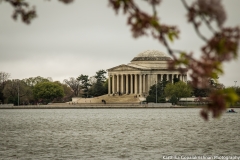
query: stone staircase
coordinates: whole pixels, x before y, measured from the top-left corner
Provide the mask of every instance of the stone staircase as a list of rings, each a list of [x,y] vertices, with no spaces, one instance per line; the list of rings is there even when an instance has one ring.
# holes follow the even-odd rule
[[[103,103],[102,100],[105,100],[107,104],[112,103],[119,104],[130,103],[139,104],[140,102],[140,101],[139,97],[135,97],[135,95],[134,94],[124,95],[120,95],[122,96],[116,95],[114,96],[106,94],[107,95],[98,96],[100,97],[88,98],[79,98],[76,103]]]

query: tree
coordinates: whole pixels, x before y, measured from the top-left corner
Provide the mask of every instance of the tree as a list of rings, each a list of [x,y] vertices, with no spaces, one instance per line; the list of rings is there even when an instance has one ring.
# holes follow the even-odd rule
[[[176,104],[177,104],[178,100],[176,96],[175,95],[171,96],[171,98],[169,99],[169,103],[170,101],[173,105]]]
[[[156,100],[156,94],[157,96],[158,101],[156,102],[159,102],[159,97],[163,95],[163,89],[161,84],[159,83],[158,83],[156,84],[155,84],[150,87],[149,94],[146,98],[146,101],[149,102],[154,102],[155,104]],[[157,95],[156,93],[157,90]],[[157,87],[155,86],[157,85]]]
[[[10,75],[9,73],[4,72],[0,72],[0,85],[1,85],[9,79]]]
[[[179,78],[174,77],[173,80],[173,82],[174,84],[180,81]]]
[[[157,85],[157,103],[164,103],[166,102],[166,98],[164,92],[165,91],[161,88],[163,88],[159,82]],[[149,95],[146,97],[146,99],[147,102],[152,102],[156,103],[156,84],[150,87]]]
[[[46,78],[39,76],[36,77],[32,77],[24,79],[23,80],[28,86],[33,87],[37,84],[43,82],[48,82],[51,80],[48,80],[52,78]]]
[[[201,89],[208,88],[208,79],[211,78],[216,79],[218,75],[223,74],[222,63],[232,60],[237,58],[240,38],[240,31],[239,27],[225,27],[224,23],[226,20],[226,14],[223,5],[221,4],[221,0],[196,0],[190,6],[185,0],[181,0],[183,6],[187,11],[187,16],[188,22],[192,24],[198,36],[204,43],[204,44],[201,48],[202,57],[201,55],[199,59],[195,58],[192,52],[188,53],[186,51],[172,48],[169,42],[172,42],[178,38],[180,31],[176,26],[168,25],[164,24],[164,22],[160,22],[157,11],[157,6],[160,5],[161,0],[146,0],[145,2],[152,6],[152,13],[142,10],[134,0],[109,0],[109,4],[117,14],[121,9],[124,14],[128,16],[127,21],[131,28],[132,33],[135,38],[149,34],[163,45],[164,45],[170,55],[172,56],[173,60],[169,62],[169,68],[172,69],[179,67],[179,71],[183,71],[182,66],[184,66],[189,69],[190,76],[192,79],[192,86]],[[230,91],[222,90],[222,92],[215,90],[211,92],[209,97],[212,103],[200,113],[206,120],[210,111],[215,115],[220,115],[226,110],[226,106],[223,104],[233,103],[238,100],[237,95],[234,91]],[[29,10],[28,8],[29,4],[24,0],[1,0],[8,3],[9,3],[13,6],[14,10],[13,18],[16,19],[21,16],[23,22],[29,24],[36,16],[36,12],[34,8]],[[200,29],[202,27],[207,27],[212,34],[210,38],[203,34]],[[67,4],[72,2],[74,0],[58,0]],[[224,103],[221,103],[223,99]]]
[[[101,82],[102,83],[106,81],[106,77],[105,74],[108,73],[104,70],[100,70],[98,71],[97,71],[95,76],[94,77],[96,78],[97,82]]]
[[[72,100],[71,98],[73,97],[73,91],[72,90],[68,85],[60,83],[59,81],[55,81],[54,83],[56,83],[61,86],[62,86],[62,87],[64,91],[64,95],[65,96],[56,98],[54,102],[61,102],[59,103],[64,102],[68,102]]]
[[[75,77],[70,77],[69,80],[65,79],[64,80],[63,82],[69,86],[72,90],[74,94],[74,96],[79,96],[80,90],[81,89],[80,86],[81,85],[79,80],[74,78]]]
[[[208,80],[209,86],[208,88],[204,88],[200,89],[202,88],[193,87],[193,95],[196,97],[208,97],[211,93],[212,91],[222,89],[224,88],[224,85],[219,83],[215,80],[214,79],[210,79]],[[192,83],[191,81],[190,84]]]
[[[6,96],[7,102],[8,103],[13,103],[14,105],[23,104],[29,104],[32,99],[32,89],[23,81],[16,79],[12,80],[8,80],[5,86],[3,92],[5,98]]]
[[[206,88],[202,89],[197,88],[193,88],[193,95],[196,97],[207,97],[210,93],[210,89]]]
[[[78,82],[79,80],[81,84],[81,87],[84,93],[84,97],[88,97],[89,92],[89,88],[91,85],[89,81],[88,75],[84,75],[82,74],[77,78]]]
[[[52,101],[56,98],[62,98],[64,95],[64,91],[62,86],[57,83],[53,82],[43,82],[36,84],[34,87],[33,92],[34,96],[39,102],[48,103]]]
[[[108,84],[109,82],[107,78],[106,80],[103,84],[104,88],[104,93],[107,94],[108,92]]]
[[[97,82],[96,78],[93,76],[92,75],[89,79],[89,82],[91,86]]]
[[[105,77],[106,71],[104,70],[99,70],[99,72],[98,70],[94,76],[95,80],[96,78],[96,83],[93,84],[89,92],[90,92],[91,95],[96,96],[100,96],[106,94],[107,94],[108,90],[108,85],[106,84],[108,84],[106,80],[106,75]]]
[[[97,82],[91,87],[90,94],[93,96],[100,96],[106,94],[105,89],[105,88],[102,83],[98,82]]]
[[[185,83],[181,81],[178,82],[174,84],[168,83],[164,91],[165,95],[171,99],[174,95],[177,99],[178,102],[180,100],[180,98],[187,97],[191,96],[191,91],[192,93],[191,87]]]
[[[0,104],[3,103],[4,103],[5,98],[3,92],[5,86],[8,79],[9,79],[10,75],[9,73],[4,72],[0,72]]]
[[[236,92],[240,98],[240,87],[238,86],[233,88],[237,91]]]
[[[157,90],[157,103],[164,103],[166,102],[166,98],[164,92],[166,86],[169,82],[167,81],[165,76],[164,76],[161,82],[153,85],[150,87],[149,94],[146,99],[147,102],[156,102],[156,92]],[[157,85],[157,89],[156,90],[156,85]]]

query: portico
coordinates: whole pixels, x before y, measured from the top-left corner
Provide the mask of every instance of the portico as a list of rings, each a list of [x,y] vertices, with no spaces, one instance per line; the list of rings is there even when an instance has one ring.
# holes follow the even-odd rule
[[[145,51],[145,52],[138,54],[129,64],[125,65],[125,64],[121,65],[108,69],[108,94],[120,93],[123,94],[130,94],[147,95],[149,90],[151,86],[158,82],[162,81],[163,77],[166,77],[167,81],[173,82],[174,77],[180,80],[185,82],[187,80],[187,76],[186,72],[181,74],[178,69],[173,70],[169,70],[167,66],[167,61],[171,60],[171,58],[162,53],[158,51]]]

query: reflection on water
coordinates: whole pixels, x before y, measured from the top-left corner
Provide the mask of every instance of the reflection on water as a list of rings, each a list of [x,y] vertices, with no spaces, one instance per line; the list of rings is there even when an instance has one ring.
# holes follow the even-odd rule
[[[240,155],[240,126],[239,122],[240,118],[240,109],[236,109],[237,114],[226,113],[219,119],[211,119],[208,123],[199,117],[199,109],[70,109],[66,110],[62,109],[38,109],[30,110],[24,109],[22,110],[0,110],[0,159],[104,159],[162,159],[162,155]]]

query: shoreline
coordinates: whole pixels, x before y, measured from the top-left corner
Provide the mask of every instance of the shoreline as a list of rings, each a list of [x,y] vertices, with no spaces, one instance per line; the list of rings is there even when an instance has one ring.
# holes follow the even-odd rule
[[[0,109],[172,109],[191,108],[202,108],[206,106],[177,106],[164,107],[155,106],[157,107],[152,106],[148,106],[143,104],[142,105],[136,104],[110,104],[106,105],[100,104],[90,104],[92,105],[87,104],[75,105],[61,104],[63,105],[26,105],[16,106],[4,105],[0,105]],[[240,106],[231,106],[233,107],[228,107],[231,108],[240,108]]]

